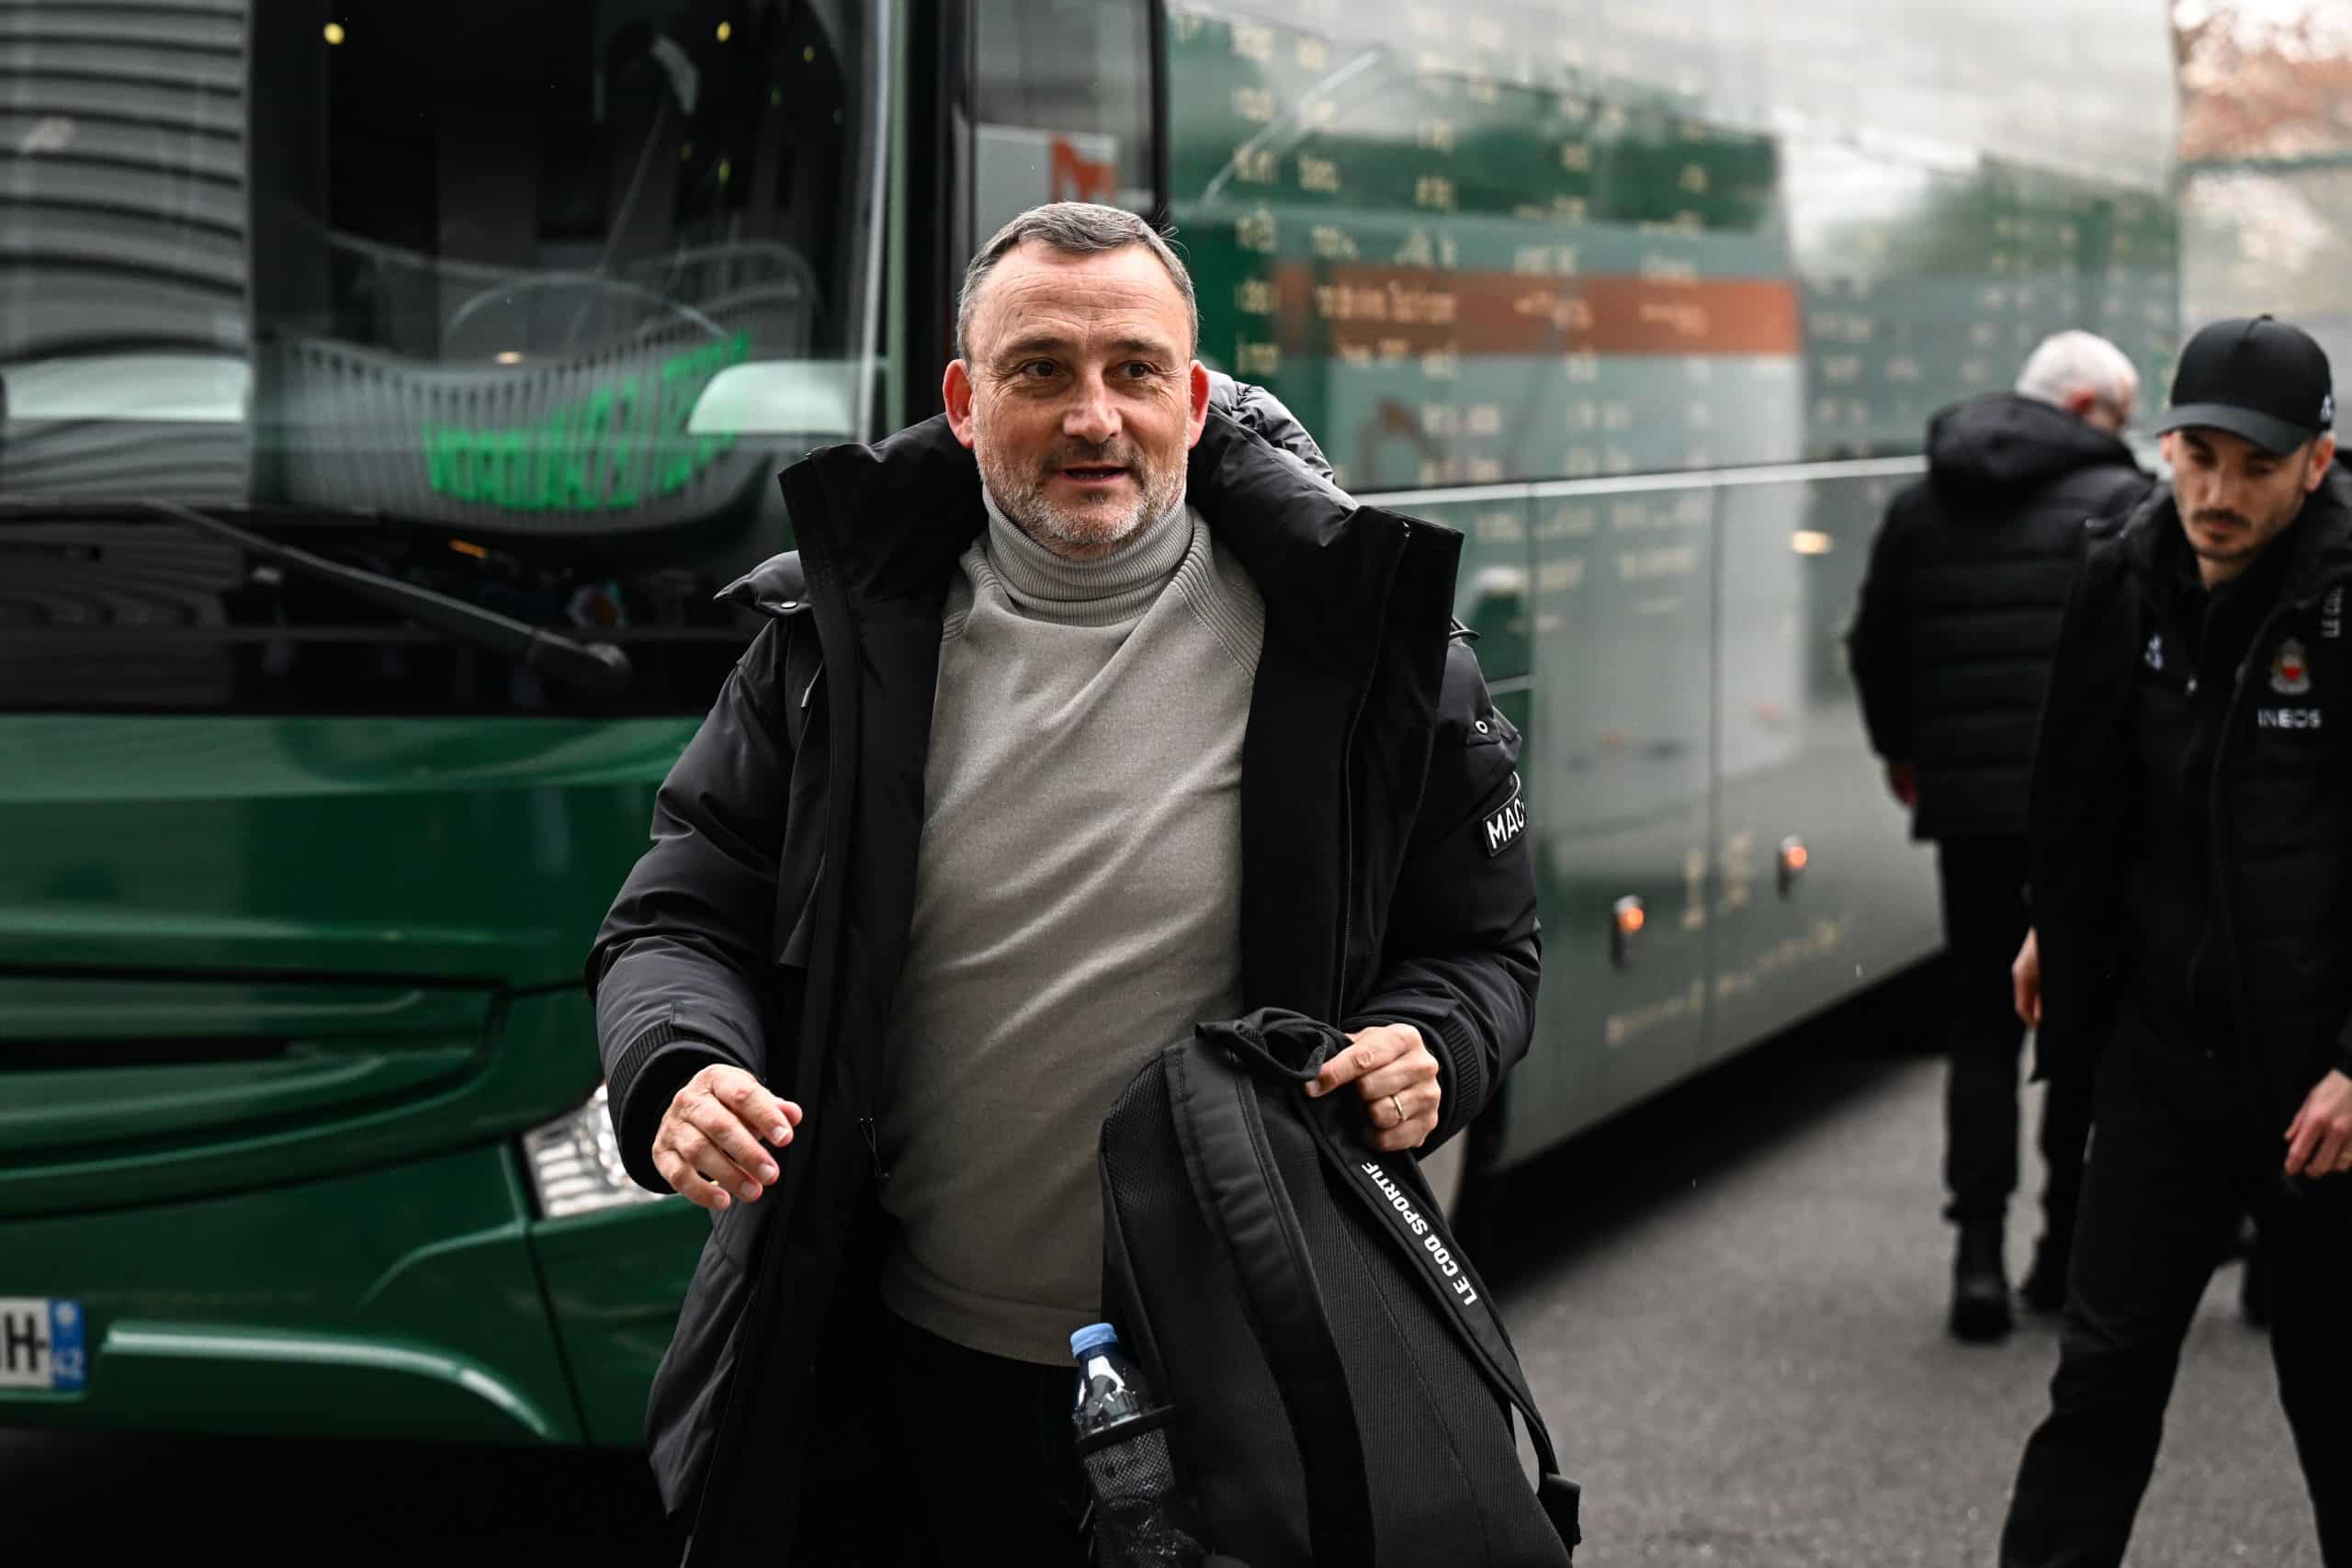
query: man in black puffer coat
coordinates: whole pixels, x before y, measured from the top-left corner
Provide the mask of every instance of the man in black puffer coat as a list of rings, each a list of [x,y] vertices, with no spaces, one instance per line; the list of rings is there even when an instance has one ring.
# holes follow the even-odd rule
[[[2096,1069],[2095,1119],[2050,1415],[2026,1448],[2002,1544],[2004,1568],[2094,1568],[2120,1562],[2153,1467],[2183,1338],[2241,1214],[2251,1210],[2262,1240],[2274,1360],[2329,1568],[2352,1568],[2352,485],[2332,468],[2334,405],[2325,355],[2305,333],[2266,317],[2208,326],[2183,351],[2164,429],[2175,480],[2128,518],[2096,529],[2069,604],[2037,750],[2030,808],[2031,935],[2018,960],[2018,998],[2055,1072]]]
[[[1391,1158],[1435,1146],[1473,1121],[1530,1044],[1540,946],[1517,742],[1451,619],[1460,535],[1351,501],[1317,471],[1315,447],[1270,398],[1214,379],[1198,362],[1191,279],[1161,235],[1122,210],[1063,202],[1016,218],[973,260],[938,417],[874,445],[822,450],[782,476],[799,547],[730,589],[770,618],[656,796],[653,843],[618,894],[588,963],[616,1135],[631,1177],[708,1208],[714,1225],[650,1396],[648,1447],[666,1508],[689,1536],[688,1565],[913,1568],[971,1561],[1080,1563],[1085,1489],[1072,1450],[1070,1333],[1100,1316],[1102,1232],[1095,1156],[1102,1118],[1135,1071],[1194,1023],[1277,1006],[1330,1021],[1353,1040],[1318,1082]]]
[[[1960,1227],[1951,1330],[1964,1340],[1997,1339],[2012,1325],[2004,1257],[2004,1218],[2018,1179],[2018,1060],[2024,1031],[2009,1007],[2009,965],[2024,935],[2026,796],[2034,731],[2086,521],[2134,503],[2151,484],[2116,434],[2129,420],[2137,383],[2130,360],[2105,340],[2076,331],[2048,339],[2027,363],[2017,392],[1982,396],[1940,412],[1928,428],[1929,477],[1895,497],[1874,547],[1849,648],[1871,740],[1897,797],[1913,809],[1913,837],[1938,843],[1946,936],[1953,974],[1947,1100],[1947,1216]],[[2024,1289],[2029,1303],[2048,1311],[2061,1304],[2088,1111],[2086,1084],[2053,1079],[2045,1103],[2041,1143],[2048,1171],[2044,1232]]]

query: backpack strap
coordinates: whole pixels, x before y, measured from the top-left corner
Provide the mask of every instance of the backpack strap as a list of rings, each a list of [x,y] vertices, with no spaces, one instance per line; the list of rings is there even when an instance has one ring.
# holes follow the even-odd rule
[[[1156,1337],[1151,1330],[1148,1314],[1140,1309],[1146,1298],[1137,1279],[1113,1179],[1114,1168],[1109,1151],[1110,1131],[1107,1121],[1097,1156],[1104,1229],[1104,1267],[1103,1317],[1115,1323],[1151,1380],[1151,1386],[1164,1396],[1169,1386]]]
[[[1376,1561],[1367,1471],[1344,1365],[1327,1320],[1300,1224],[1274,1169],[1255,1088],[1220,1052],[1188,1041],[1165,1053],[1173,1125],[1205,1227],[1233,1267],[1243,1310],[1275,1373],[1277,1390],[1296,1437],[1306,1483],[1308,1531],[1315,1562],[1367,1565]]]
[[[1539,1461],[1538,1501],[1570,1551],[1580,1540],[1580,1487],[1561,1474],[1555,1448],[1487,1287],[1460,1251],[1412,1156],[1376,1158],[1351,1143],[1341,1143],[1349,1131],[1340,1123],[1341,1100],[1306,1100],[1305,1119],[1326,1162],[1410,1259],[1408,1269],[1439,1302],[1439,1315],[1454,1326],[1494,1384],[1518,1411]],[[1230,1048],[1235,1058],[1259,1076],[1304,1083],[1313,1080],[1325,1059],[1348,1043],[1342,1031],[1301,1016],[1270,1009],[1231,1024],[1200,1028],[1200,1036]]]
[[[1460,1251],[1412,1157],[1374,1158],[1359,1146],[1342,1146],[1334,1107],[1315,1101],[1306,1119],[1321,1153],[1381,1227],[1412,1261],[1407,1267],[1439,1303],[1439,1316],[1452,1324],[1496,1387],[1516,1409],[1534,1447],[1540,1472],[1536,1495],[1564,1545],[1572,1550],[1580,1540],[1580,1487],[1561,1474],[1555,1447],[1485,1284]],[[1392,1190],[1404,1197],[1404,1208],[1390,1194]]]

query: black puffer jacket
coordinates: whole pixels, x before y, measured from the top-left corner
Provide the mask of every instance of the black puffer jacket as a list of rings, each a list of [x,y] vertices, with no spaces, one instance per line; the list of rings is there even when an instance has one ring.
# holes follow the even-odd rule
[[[843,1508],[887,1451],[871,1399],[879,1265],[890,1244],[870,1149],[883,1026],[909,935],[943,602],[959,554],[985,525],[975,461],[936,418],[879,444],[819,452],[783,476],[802,550],[766,564],[734,589],[771,617],[658,795],[652,847],[614,903],[588,964],[616,1131],[632,1176],[662,1190],[650,1160],[650,1134],[679,1083],[707,1063],[741,1065],[808,1110],[772,1193],[718,1216],[653,1390],[648,1436],[665,1505],[694,1528],[690,1563],[788,1562],[805,1510]],[[1189,464],[1189,498],[1260,588],[1267,622],[1243,747],[1241,973],[1244,1008],[1282,1007],[1356,1028],[1376,1021],[1414,1022],[1442,1061],[1442,1139],[1473,1119],[1529,1044],[1539,949],[1514,729],[1492,706],[1467,643],[1449,636],[1458,534],[1350,502],[1311,468],[1312,444],[1276,446],[1239,423],[1280,412],[1223,390]],[[1143,1052],[1166,1042],[1106,1043]]]
[[[1848,649],[1873,748],[1885,760],[1917,767],[1918,796],[1912,831],[1919,839],[2022,834],[2035,728],[2086,520],[2129,509],[2152,485],[2121,441],[2059,408],[2015,394],[1998,393],[1966,400],[1939,413],[1928,427],[1929,476],[1894,498],[1874,545]]]
[[[2283,586],[2235,673],[2213,762],[2206,780],[2210,941],[2225,944],[2234,1042],[2252,1069],[2280,1129],[2330,1067],[2352,1069],[2352,477],[2336,470],[2272,549],[2290,551]],[[2119,907],[2137,829],[2140,754],[2132,728],[2143,680],[2177,683],[2182,673],[2151,649],[2182,527],[2168,487],[2123,519],[2095,528],[2066,614],[2035,763],[2031,808],[2031,906],[2042,962],[2043,1013],[2038,1049],[2043,1074],[2086,1071],[2110,1032],[2136,957],[2127,948],[2134,924]]]

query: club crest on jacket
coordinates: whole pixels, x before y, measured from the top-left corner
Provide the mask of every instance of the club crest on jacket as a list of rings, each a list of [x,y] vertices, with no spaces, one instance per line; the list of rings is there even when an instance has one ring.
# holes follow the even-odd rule
[[[2290,637],[2281,642],[2272,660],[2270,681],[2271,688],[2280,694],[2298,695],[2310,692],[2312,684],[2306,649],[2299,640]]]

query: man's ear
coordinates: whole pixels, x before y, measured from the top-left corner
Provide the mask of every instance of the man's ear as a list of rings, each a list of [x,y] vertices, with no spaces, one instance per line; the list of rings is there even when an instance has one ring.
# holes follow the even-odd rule
[[[1188,449],[1199,440],[1204,430],[1210,398],[1210,374],[1197,359],[1190,364],[1188,385]]]
[[[969,449],[974,446],[975,423],[973,412],[975,389],[968,367],[962,358],[950,361],[945,370],[943,382],[943,400],[952,431],[960,444]]]
[[[2313,491],[2324,482],[2335,456],[2336,441],[2332,433],[2316,437],[2312,446],[2312,463],[2305,478],[2306,493]]]

